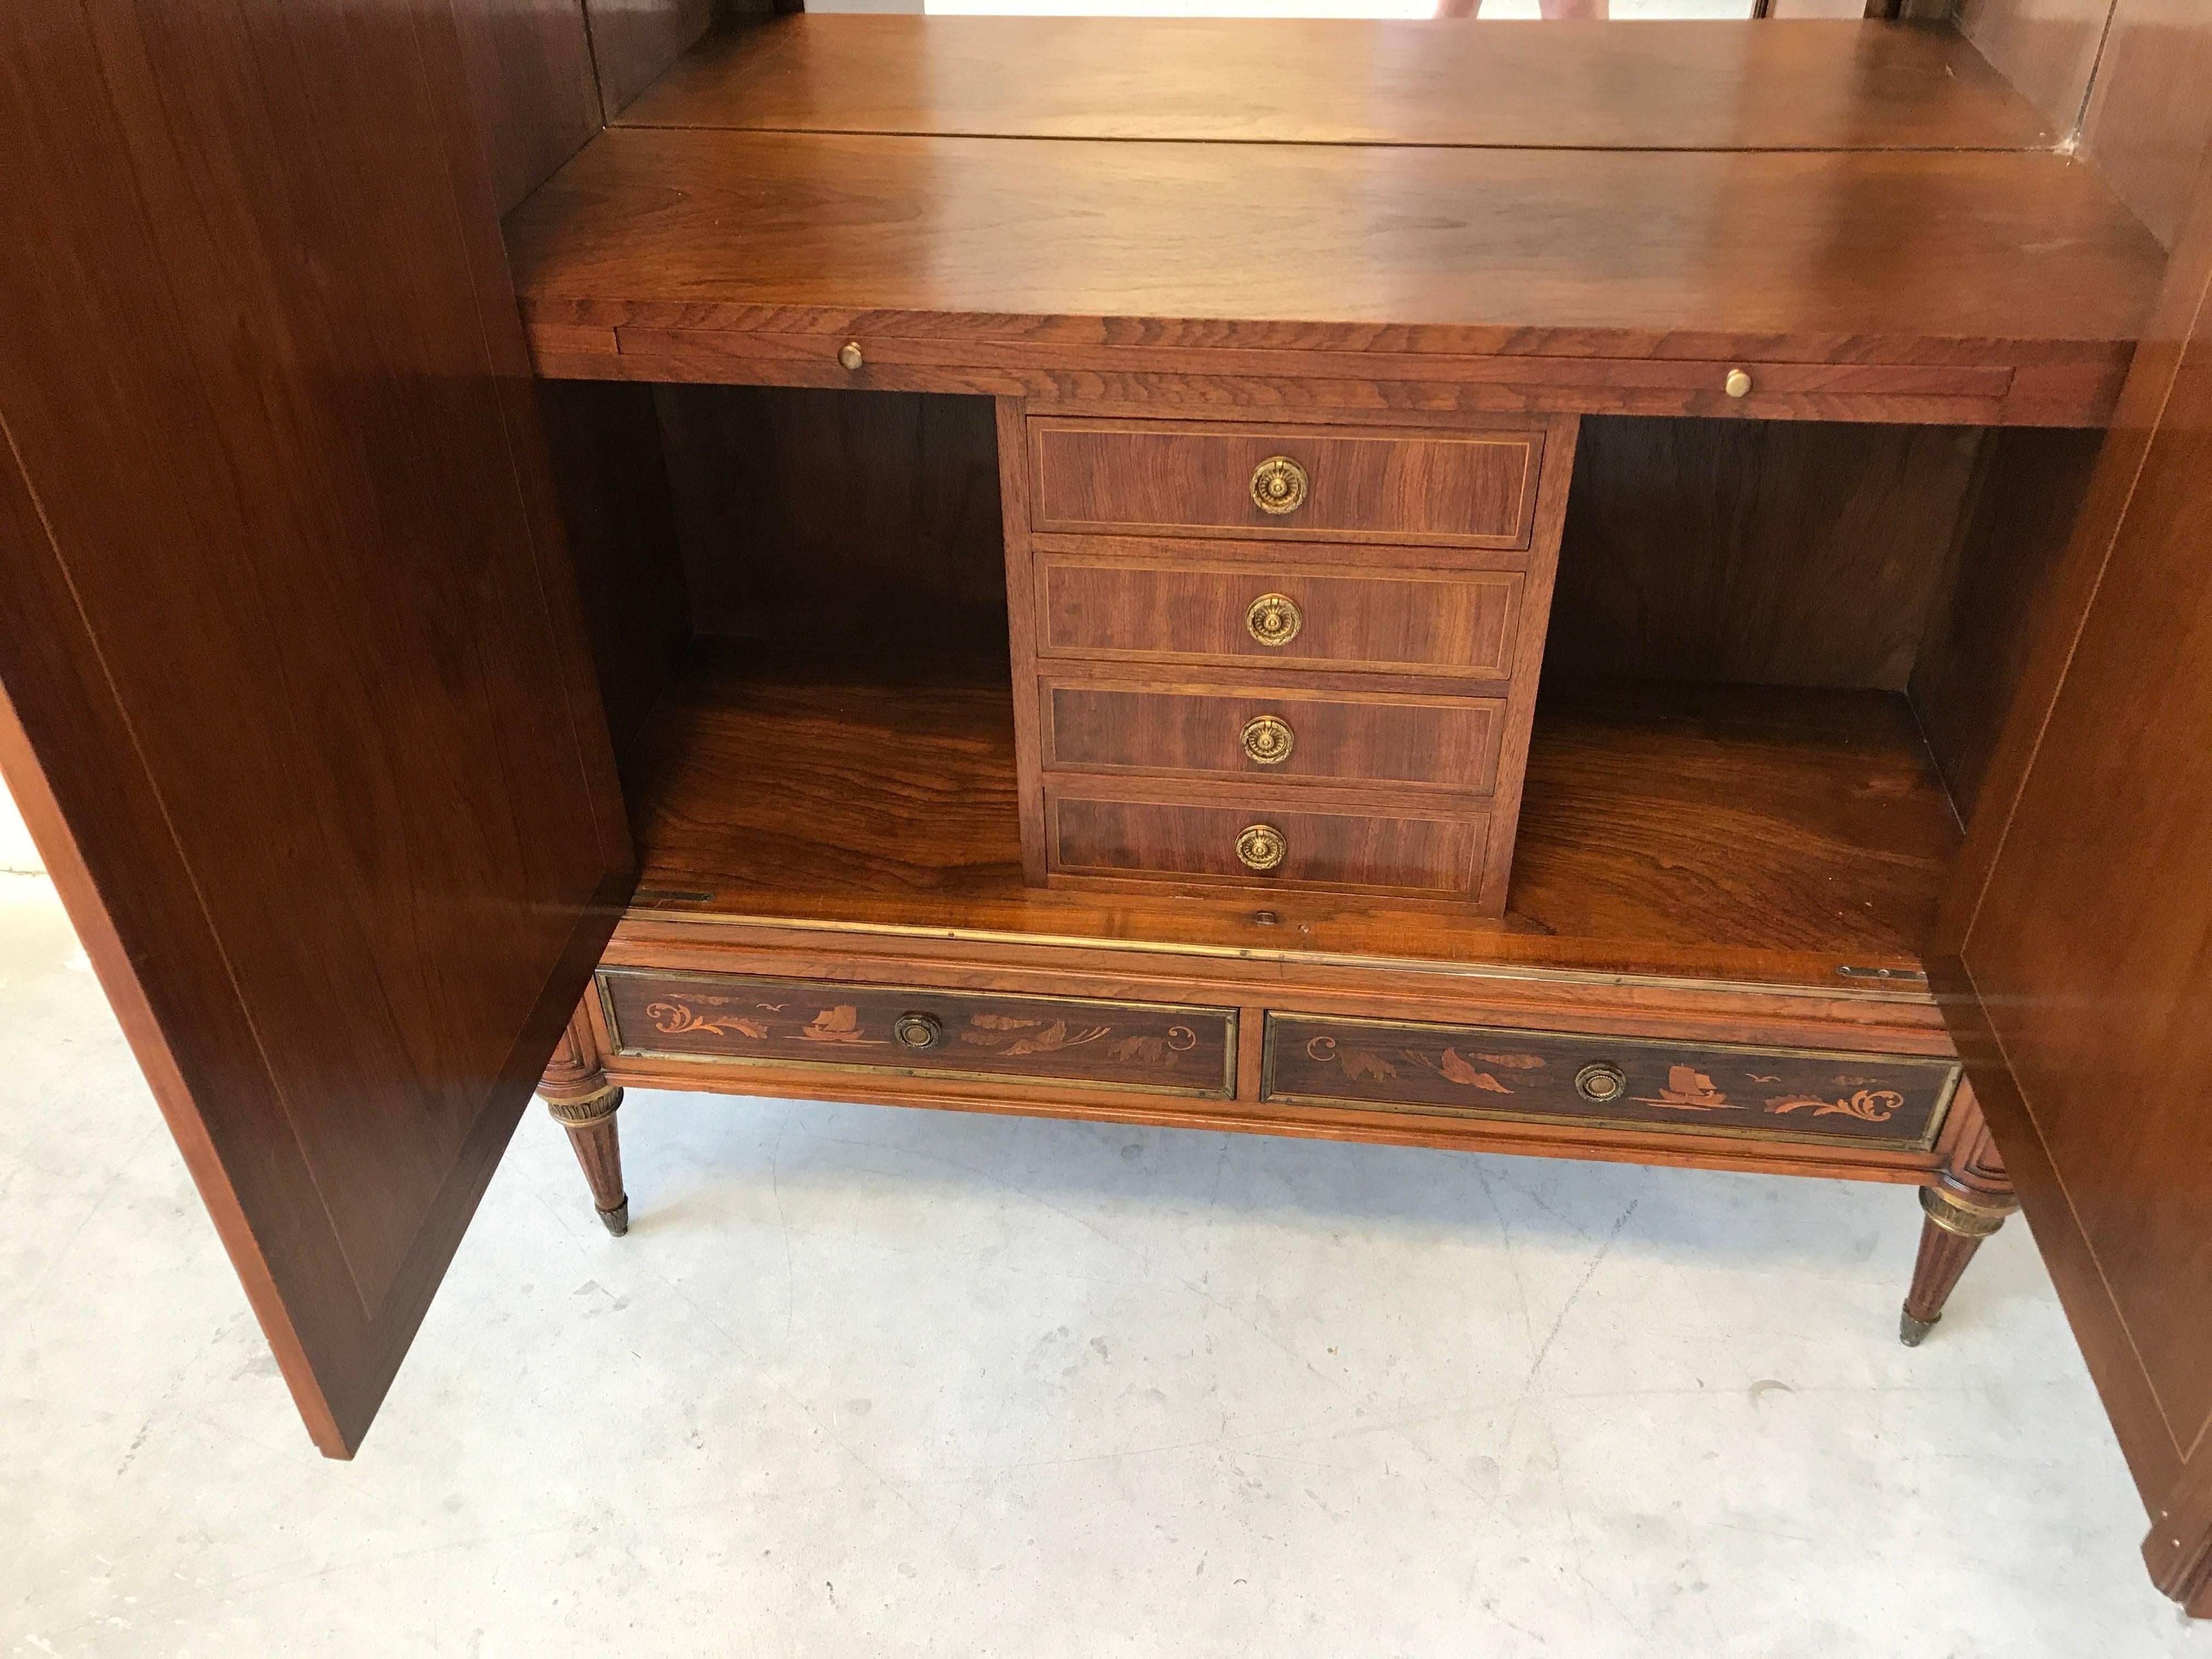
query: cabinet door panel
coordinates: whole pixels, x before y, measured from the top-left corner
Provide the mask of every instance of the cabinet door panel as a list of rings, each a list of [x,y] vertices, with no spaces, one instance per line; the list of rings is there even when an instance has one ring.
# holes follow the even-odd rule
[[[320,1447],[349,1454],[383,1395],[624,894],[631,855],[557,522],[483,161],[467,115],[451,9],[431,0],[360,9],[251,0],[215,10],[177,0],[0,9],[0,669],[6,766]]]
[[[1948,994],[1960,1045],[2156,1525],[2145,1548],[2160,1585],[2203,1613],[2212,1607],[2212,191],[2199,190],[2197,211],[2134,369],[2056,591],[2057,614],[1993,763],[1933,968]]]

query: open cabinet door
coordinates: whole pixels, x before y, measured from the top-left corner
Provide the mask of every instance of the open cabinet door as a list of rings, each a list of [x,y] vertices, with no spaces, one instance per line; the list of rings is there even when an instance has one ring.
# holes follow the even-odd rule
[[[345,1456],[360,1443],[627,893],[632,857],[558,524],[497,225],[444,1],[42,0],[0,6],[0,735],[4,769],[214,1217],[319,1447]],[[118,1295],[161,1295],[159,1263]]]
[[[2158,1585],[2200,1616],[2212,1615],[2212,189],[2200,184],[2196,212],[2176,256],[2049,609],[2058,620],[2016,705],[1972,834],[1935,967],[1974,1083],[2154,1521],[2144,1551]]]

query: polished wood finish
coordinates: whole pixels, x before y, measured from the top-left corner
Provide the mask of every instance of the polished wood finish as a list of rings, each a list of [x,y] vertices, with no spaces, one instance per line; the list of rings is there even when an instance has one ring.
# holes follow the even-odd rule
[[[978,995],[944,988],[606,970],[598,979],[605,1023],[614,1050],[623,1055],[711,1059],[738,1066],[775,1064],[843,1073],[859,1069],[958,1078],[1035,1079],[1206,1098],[1227,1097],[1234,1090],[1237,1034],[1234,1011],[1060,998]]]
[[[1367,799],[1342,799],[1333,811],[1312,793],[1287,800],[1276,791],[1249,785],[1175,787],[1162,781],[1146,785],[1048,775],[1044,787],[1048,866],[1053,872],[1235,882],[1259,900],[1279,887],[1352,889],[1431,897],[1476,897],[1491,816],[1407,805],[1390,809]],[[1240,836],[1254,825],[1264,825],[1280,837],[1273,864],[1255,864],[1240,854]]]
[[[2115,0],[1959,0],[1957,20],[1961,33],[2039,110],[2046,123],[2063,137],[2076,132]]]
[[[1935,958],[1965,1057],[2146,1502],[2160,1522],[2146,1547],[2158,1582],[2195,1593],[2166,1567],[2205,1551],[2206,1517],[2188,1499],[2203,1479],[2212,1383],[2204,1322],[2207,1261],[2202,1219],[2212,1200],[2203,1113],[2194,1081],[2212,1057],[2212,1013],[2203,970],[2212,787],[2202,733],[2212,714],[2212,680],[2203,672],[2212,605],[2212,501],[2203,484],[2212,463],[2212,173],[2206,174],[2069,550],[2050,581],[2045,627],[1994,760]]]
[[[1511,678],[1527,583],[1522,573],[1415,570],[1336,574],[1343,563],[1297,564],[1257,549],[1241,556],[1234,545],[1191,546],[1156,542],[1102,544],[1088,541],[1035,543],[1036,649],[1043,659],[1144,660],[1161,665],[1284,665],[1377,673],[1418,673],[1496,683]],[[1257,638],[1247,621],[1254,605],[1271,594],[1290,600],[1301,619],[1295,635],[1279,645]]]
[[[1988,435],[1971,428],[1771,421],[1601,418],[1583,420],[1545,660],[1553,678],[1668,678],[1767,684],[1904,689],[1953,573],[1952,544]]]
[[[817,15],[727,30],[711,37],[620,118],[631,125],[1036,137],[1702,149],[2029,149],[2051,146],[2059,135],[1967,45],[1950,32],[1813,22],[1781,31],[1662,21],[1629,34],[1598,23],[1555,22],[1546,30],[1435,30],[1425,23],[1316,19],[896,16]]]
[[[477,130],[487,151],[498,210],[508,213],[602,128],[603,111],[583,0],[468,0],[453,7],[471,89]]]
[[[335,1456],[357,1447],[629,887],[630,849],[569,573],[450,9],[425,0],[346,11],[256,0],[222,9],[146,3],[0,10],[0,415],[9,452],[0,469],[0,675],[18,724],[5,764],[33,818],[319,1447]]]
[[[1839,976],[1839,966],[1914,970],[1959,836],[1908,707],[1891,694],[1653,685],[1589,689],[1545,700],[1534,726],[1509,913],[1502,921],[1285,892],[1258,922],[1251,900],[1029,889],[1022,876],[1010,701],[1000,665],[846,665],[727,649],[702,653],[647,729],[640,756],[641,902],[657,916],[808,920],[832,928],[902,928],[1208,952],[1316,953],[1323,957],[1796,985],[1835,994],[1877,983]]]
[[[1916,1148],[1931,1146],[1959,1076],[1955,1061],[1907,1057],[1668,1044],[1620,1037],[1279,1014],[1269,1017],[1265,1038],[1265,1092],[1270,1100],[1321,1104],[1354,1104],[1456,1115],[1685,1127],[1771,1138],[1855,1140]]]
[[[933,649],[1002,650],[1007,628],[994,407],[985,399],[904,394],[873,395],[738,386],[657,387],[693,624],[702,635],[808,640],[831,645],[853,637],[857,618],[873,618],[872,637],[881,646],[925,641]]]
[[[1042,767],[1054,770],[1259,777],[1281,781],[1421,786],[1486,794],[1495,780],[1504,711],[1502,700],[1425,696],[1396,692],[1340,692],[1285,683],[1231,685],[1175,681],[1121,685],[1064,672],[1047,672],[1038,683]],[[1244,734],[1258,720],[1274,720],[1288,732],[1289,753],[1276,760],[1263,747],[1256,756]]]
[[[1046,418],[1028,422],[1033,528],[1039,532],[1198,534],[1516,549],[1527,547],[1542,456],[1543,430],[1342,428]],[[1271,512],[1256,499],[1255,478],[1263,463],[1286,459],[1307,481],[1303,501]]]
[[[2212,78],[2212,15],[2193,0],[2116,0],[2082,125],[2082,149],[2118,194],[2161,241],[2171,247],[2179,234],[2195,179],[2212,136],[2212,99],[2205,92]]]
[[[587,1182],[599,1217],[611,1233],[619,1237],[628,1231],[629,1204],[622,1171],[617,1115],[624,1091],[609,1083],[601,1062],[597,1035],[587,1005],[579,1005],[546,1066],[537,1088],[552,1118],[563,1127]]]
[[[1869,365],[1958,373],[1948,417],[2090,424],[2103,416],[2157,277],[2158,246],[2087,170],[2050,154],[1563,151],[1032,140],[628,129],[604,133],[507,221],[510,251],[531,324],[611,328],[614,353],[545,342],[538,359],[544,372],[1028,393],[1056,376],[1125,376],[1088,389],[1109,404],[1129,376],[1329,373],[1421,385],[1430,370],[1530,359],[1540,386],[1562,358],[1601,360],[1598,388],[1565,387],[1565,407],[1620,408],[1604,380],[1654,358],[1701,362],[1705,392],[1668,392],[1673,409],[1747,415],[1808,412],[1789,397],[1729,398],[1721,383],[1735,362]],[[1855,417],[1945,418],[1875,397],[1859,403]],[[848,339],[864,348],[861,369],[836,362]]]

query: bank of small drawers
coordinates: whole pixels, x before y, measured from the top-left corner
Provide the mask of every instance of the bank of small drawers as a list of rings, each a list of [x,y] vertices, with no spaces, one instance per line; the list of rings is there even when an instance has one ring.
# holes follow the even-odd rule
[[[1543,626],[1523,606],[1546,432],[1541,428],[1387,428],[1045,417],[1027,422],[1036,714],[1046,866],[1053,876],[1321,888],[1462,901],[1480,892],[1523,629]]]

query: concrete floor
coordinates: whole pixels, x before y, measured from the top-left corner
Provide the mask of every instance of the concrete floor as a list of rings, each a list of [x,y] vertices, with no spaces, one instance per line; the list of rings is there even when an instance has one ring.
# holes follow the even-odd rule
[[[362,1457],[343,1466],[315,1456],[105,1003],[43,879],[0,877],[0,1298],[1,1648],[23,1655],[552,1655],[1475,1656],[2212,1656],[2212,1642],[2149,1589],[2135,1553],[2145,1522],[2031,1242],[2016,1224],[1985,1249],[1927,1347],[1903,1350],[1893,1331],[1917,1232],[1911,1194],[1898,1189],[817,1104],[636,1095],[624,1110],[633,1234],[603,1233],[559,1131],[534,1110],[516,1139]]]

